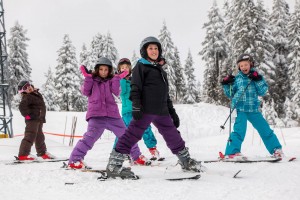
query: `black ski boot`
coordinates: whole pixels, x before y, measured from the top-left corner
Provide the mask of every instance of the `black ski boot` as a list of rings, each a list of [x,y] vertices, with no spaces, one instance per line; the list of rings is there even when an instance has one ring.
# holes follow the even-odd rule
[[[197,161],[194,159],[190,158],[190,155],[187,147],[184,148],[184,149],[178,152],[177,156],[179,160],[178,162],[183,170],[184,171],[188,171],[201,172],[201,166],[202,168],[201,161]]]
[[[113,149],[110,155],[109,161],[107,167],[106,166],[107,176],[109,178],[116,178],[118,177],[122,179],[132,179],[134,180],[140,178],[134,174],[135,173],[131,171],[131,168],[128,168],[122,167],[124,161],[126,157],[126,155],[117,152]]]

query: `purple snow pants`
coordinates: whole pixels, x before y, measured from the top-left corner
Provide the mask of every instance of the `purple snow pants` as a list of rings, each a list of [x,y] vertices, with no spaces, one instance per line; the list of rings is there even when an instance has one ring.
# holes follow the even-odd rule
[[[173,154],[179,154],[177,153],[185,148],[185,143],[176,127],[175,127],[171,118],[169,115],[165,116],[153,115],[147,114],[143,114],[142,119],[138,120],[132,119],[128,127],[125,132],[125,134],[121,136],[118,140],[116,147],[116,151],[123,154],[128,154],[135,143],[136,144],[141,139],[144,132],[150,124],[152,122],[154,126],[156,126],[159,132],[163,137],[167,145]]]
[[[86,133],[84,134],[82,139],[78,141],[71,154],[69,160],[69,164],[72,163],[79,161],[84,159],[84,157],[87,153],[87,151],[91,150],[95,142],[100,138],[103,133],[105,129],[112,131],[118,138],[124,134],[126,127],[122,119],[122,118],[99,117],[98,117],[96,118],[90,118],[88,122],[88,128]],[[140,150],[137,144],[135,143],[129,151],[128,154],[130,153],[131,156],[133,160],[136,160],[141,154]]]

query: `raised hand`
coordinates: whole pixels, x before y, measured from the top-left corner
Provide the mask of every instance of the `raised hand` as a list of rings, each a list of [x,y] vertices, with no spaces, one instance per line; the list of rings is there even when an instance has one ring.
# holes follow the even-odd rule
[[[129,73],[129,72],[125,70],[126,71],[124,71],[119,74],[114,75],[117,76],[118,76],[122,79],[126,77]]]
[[[235,80],[235,76],[231,75],[227,75],[226,78],[225,76],[221,82],[222,85],[225,85],[233,83]]]
[[[85,67],[87,66],[82,65],[80,66],[80,70],[84,77],[92,77],[91,73],[92,72]]]
[[[259,81],[262,80],[262,76],[257,73],[259,72],[255,71],[251,71],[253,72],[250,72],[248,76],[251,80],[255,81]]]

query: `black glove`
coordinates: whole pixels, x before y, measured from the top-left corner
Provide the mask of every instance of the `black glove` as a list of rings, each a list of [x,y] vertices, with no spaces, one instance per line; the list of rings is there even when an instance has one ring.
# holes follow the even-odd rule
[[[257,73],[259,72],[253,71],[249,73],[248,77],[252,80],[254,81],[258,81],[262,80],[262,76]]]
[[[180,125],[180,120],[174,108],[169,108],[169,112],[172,119],[173,119],[173,123],[177,129]]]
[[[234,82],[235,80],[235,76],[231,75],[227,75],[226,78],[225,76],[221,82],[222,85],[226,85]]]
[[[132,103],[132,115],[135,121],[136,120],[140,120],[142,118],[143,114],[141,110],[141,107],[140,100],[134,100]]]

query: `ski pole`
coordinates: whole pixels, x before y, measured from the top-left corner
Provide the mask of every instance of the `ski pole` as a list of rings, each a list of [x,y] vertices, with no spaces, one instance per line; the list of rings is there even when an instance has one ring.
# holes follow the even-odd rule
[[[252,81],[251,79],[250,81],[247,85],[245,89],[235,104],[232,110],[231,110],[229,115],[225,121],[224,124],[220,126],[221,129],[225,129],[225,126],[229,118],[231,118],[231,115],[236,108],[237,105],[245,93],[248,87]]]

